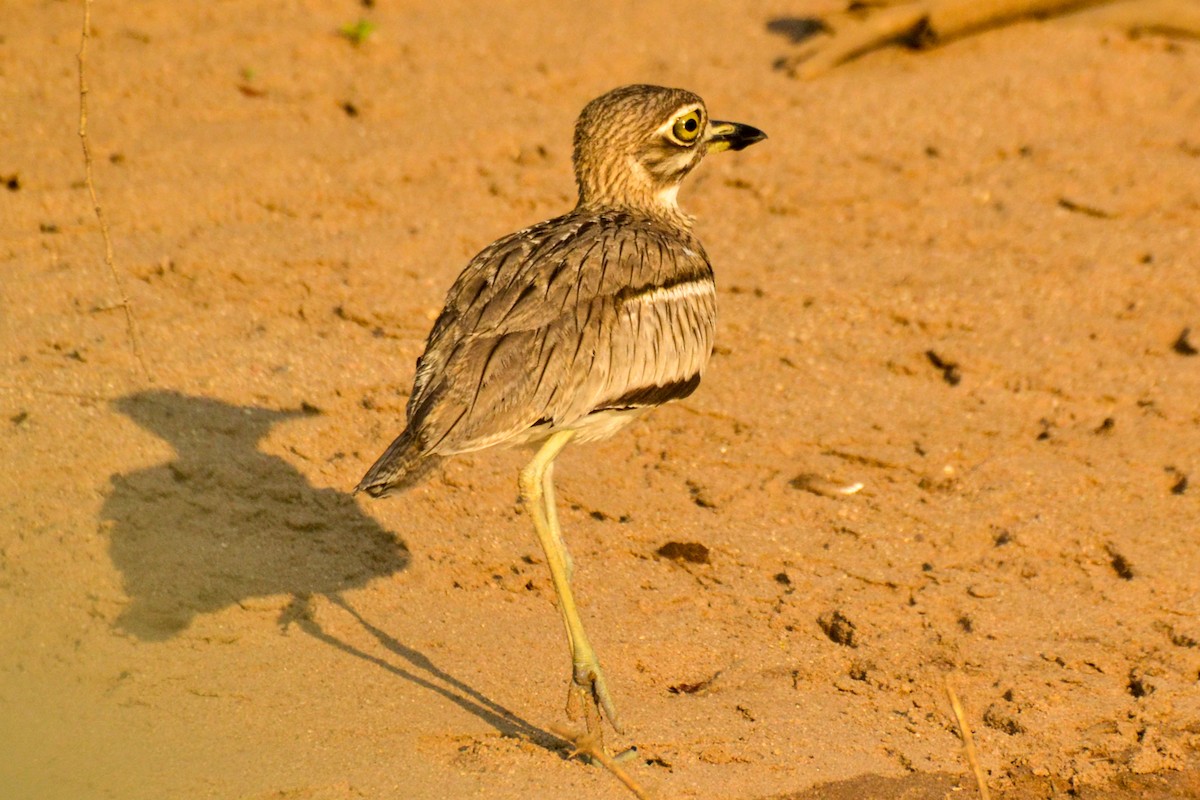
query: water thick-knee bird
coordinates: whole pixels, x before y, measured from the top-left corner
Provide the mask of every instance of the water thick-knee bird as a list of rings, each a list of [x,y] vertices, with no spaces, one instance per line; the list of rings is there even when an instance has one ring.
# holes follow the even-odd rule
[[[602,716],[619,731],[620,722],[596,654],[589,643],[571,589],[572,563],[558,524],[553,487],[554,459],[567,444],[607,437],[650,408],[688,396],[697,388],[713,348],[716,309],[713,272],[707,256],[676,200],[680,182],[711,152],[742,149],[767,137],[762,131],[744,124],[711,120],[702,98],[688,91],[647,85],[616,88],[586,105],[575,126],[573,159],[579,199],[574,211],[498,239],[473,258],[453,284],[419,359],[403,431],[365,474],[356,489],[377,497],[414,485],[445,457],[499,445],[534,444],[541,446],[519,477],[521,495],[544,550],[565,625],[572,663],[567,714],[582,705],[589,732],[598,732]]]

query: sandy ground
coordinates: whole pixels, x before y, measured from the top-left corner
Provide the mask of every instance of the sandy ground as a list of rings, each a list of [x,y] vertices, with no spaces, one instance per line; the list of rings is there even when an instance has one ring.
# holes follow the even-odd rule
[[[77,131],[78,2],[23,0],[0,9],[0,795],[7,799],[628,797],[605,771],[572,758],[550,727],[564,723],[567,653],[546,569],[515,492],[524,451],[494,451],[452,461],[443,473],[399,499],[371,502],[348,491],[400,427],[414,360],[451,280],[493,238],[571,206],[570,133],[580,107],[610,87],[636,81],[682,86],[704,95],[714,116],[756,124],[772,138],[746,152],[710,158],[682,193],[719,274],[719,349],[701,390],[606,442],[567,450],[557,476],[583,613],[629,730],[609,743],[640,747],[628,769],[660,798],[973,797],[945,681],[961,695],[990,784],[1000,797],[1187,797],[1200,795],[1200,356],[1200,43],[1052,22],[1019,25],[922,54],[885,50],[805,84],[771,67],[794,47],[780,31],[822,5],[799,2],[619,2],[598,10],[555,3],[341,2],[97,3],[89,60],[95,177],[154,382],[145,381],[131,352],[85,187]],[[668,542],[703,545],[708,564],[657,555]],[[377,28],[360,48],[335,33],[363,16]]]

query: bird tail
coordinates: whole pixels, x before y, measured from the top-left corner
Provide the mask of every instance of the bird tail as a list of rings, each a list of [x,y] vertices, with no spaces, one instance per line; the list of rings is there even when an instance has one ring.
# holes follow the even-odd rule
[[[418,437],[406,429],[377,460],[360,481],[354,492],[365,492],[376,498],[409,488],[424,479],[441,461],[440,457],[423,452]]]

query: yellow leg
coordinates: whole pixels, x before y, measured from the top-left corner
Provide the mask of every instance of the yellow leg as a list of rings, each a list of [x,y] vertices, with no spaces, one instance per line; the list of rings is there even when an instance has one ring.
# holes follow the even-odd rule
[[[551,436],[521,473],[519,479],[522,496],[545,554],[563,618],[572,659],[572,686],[568,696],[568,715],[577,701],[582,701],[589,731],[598,730],[600,711],[619,732],[621,727],[597,658],[588,640],[581,621],[570,584],[572,569],[571,559],[558,524],[552,479],[554,460],[574,435],[572,431],[562,431]]]
[[[544,465],[542,480],[542,502],[546,515],[548,526],[564,558],[566,570],[566,578],[568,585],[573,579],[573,560],[567,548],[559,525],[556,507],[556,496],[553,481],[555,462],[551,460]]]

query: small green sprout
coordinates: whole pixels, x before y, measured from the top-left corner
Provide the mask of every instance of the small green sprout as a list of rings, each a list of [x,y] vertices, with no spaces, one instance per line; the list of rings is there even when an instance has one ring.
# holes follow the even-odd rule
[[[377,26],[369,20],[360,18],[357,22],[344,24],[339,29],[339,35],[345,38],[356,47],[362,45],[375,31]]]

